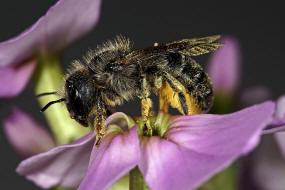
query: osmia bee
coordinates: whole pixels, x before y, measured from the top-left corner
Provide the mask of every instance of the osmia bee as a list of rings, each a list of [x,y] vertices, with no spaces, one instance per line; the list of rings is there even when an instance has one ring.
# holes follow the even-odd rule
[[[215,41],[221,37],[218,35],[207,37],[181,40],[168,43],[160,44],[143,49],[133,50],[130,40],[121,36],[117,36],[113,41],[109,41],[98,47],[94,50],[88,52],[83,61],[77,60],[73,62],[72,68],[66,78],[64,88],[61,99],[49,103],[41,109],[44,111],[52,104],[64,101],[71,117],[84,126],[93,125],[95,130],[98,142],[104,136],[105,132],[104,121],[111,112],[111,107],[119,105],[135,96],[141,98],[141,114],[147,130],[151,130],[151,126],[147,123],[148,118],[151,117],[152,109],[152,101],[149,97],[151,92],[159,96],[159,109],[167,113],[169,105],[179,110],[181,114],[188,115],[197,114],[206,112],[211,108],[213,100],[213,92],[211,83],[209,78],[202,68],[192,57],[212,52],[223,44]],[[57,92],[44,93],[40,95],[53,94]]]

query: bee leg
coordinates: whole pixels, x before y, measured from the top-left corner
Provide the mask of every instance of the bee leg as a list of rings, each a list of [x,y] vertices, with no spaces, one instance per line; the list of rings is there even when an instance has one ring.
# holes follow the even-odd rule
[[[99,145],[100,144],[103,137],[105,133],[105,125],[104,127],[105,116],[104,118],[101,114],[100,116],[96,117],[97,124],[95,128],[96,138],[96,145]]]
[[[175,78],[169,74],[165,74],[165,78],[170,87],[173,91],[173,97],[171,101],[171,99],[167,100],[170,101],[171,106],[178,109],[181,113],[185,115],[190,115],[199,114],[202,112],[201,111],[197,104],[195,99],[188,93],[183,85]]]
[[[168,111],[169,103],[167,101],[167,93],[168,93],[166,89],[166,81],[163,81],[162,76],[159,75],[154,78],[154,86],[157,92],[158,92],[159,98],[159,110],[164,112],[167,113]]]
[[[102,98],[98,98],[96,108],[96,113],[94,127],[96,135],[96,145],[99,145],[105,133],[105,129],[104,122],[106,118],[107,114],[106,112],[106,108],[101,99]]]
[[[188,115],[188,107],[186,101],[185,95],[181,92],[179,92],[178,95],[180,104],[184,113],[184,115]]]
[[[152,133],[152,131],[150,123],[148,119],[153,116],[152,107],[152,102],[150,98],[149,99],[150,91],[150,86],[147,81],[145,76],[144,78],[143,76],[142,80],[141,85],[142,92],[141,103],[141,112],[143,120],[143,122],[145,125],[147,129],[147,133],[150,134]]]
[[[160,110],[167,113],[169,105],[171,105],[171,107],[178,109],[181,114],[187,114],[187,111],[184,110],[188,110],[187,105],[185,99],[186,99],[184,95],[170,82],[172,81],[165,80],[163,85],[161,89],[160,88],[159,96]]]
[[[114,110],[110,108],[108,108],[107,107],[106,112],[107,117],[108,117],[114,113]]]
[[[179,81],[169,74],[168,73],[164,73],[163,76],[163,83],[159,91],[159,100],[160,110],[167,113],[168,111],[169,105],[171,105],[171,107],[178,109],[180,113],[186,115],[188,114],[188,110],[187,106],[186,99],[183,93],[182,93],[185,88],[184,87]]]
[[[161,87],[160,86],[159,95],[159,110],[162,111],[166,113],[168,113],[169,104],[168,100],[168,96],[171,95],[168,93],[171,93],[168,88],[167,83],[166,81],[163,81],[163,83]]]

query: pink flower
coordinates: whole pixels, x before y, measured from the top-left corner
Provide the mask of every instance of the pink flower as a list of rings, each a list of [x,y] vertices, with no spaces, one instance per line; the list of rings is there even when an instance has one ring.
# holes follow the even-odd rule
[[[214,92],[218,93],[223,94],[223,93],[230,94],[234,93],[239,83],[240,75],[241,62],[240,49],[238,41],[233,37],[231,36],[224,36],[221,40],[224,44],[225,45],[221,47],[216,51],[212,54],[209,64],[207,66],[207,70],[213,84]]]
[[[4,131],[9,142],[20,155],[25,158],[47,151],[54,147],[55,147],[55,142],[49,132],[42,127],[39,123],[35,121],[26,114],[20,110],[15,107],[9,117],[5,119],[4,124]]]
[[[238,89],[237,87],[239,83],[239,77],[241,68],[240,57],[240,52],[238,42],[232,37],[228,36],[223,39],[225,45],[214,53],[208,65],[208,69],[209,74],[212,78],[216,96],[215,101],[214,108],[224,108],[225,100],[230,99],[230,102],[226,102],[226,106],[234,107],[234,102],[238,100],[240,104],[248,106],[261,102],[272,97],[272,94],[268,88],[263,86],[257,86],[242,90]],[[247,176],[242,179],[247,182],[250,181],[252,184],[253,180],[250,177],[254,178],[257,186],[263,189],[283,189],[284,185],[284,182],[281,177],[284,176],[284,164],[280,161],[275,162],[279,158],[275,155],[270,155],[274,146],[274,141],[269,145],[261,146],[261,149],[257,153],[252,155],[255,159],[250,163],[246,169]],[[276,101],[276,109],[271,122],[267,126],[263,131],[263,134],[273,134],[284,158],[285,156],[285,101],[285,97],[283,96]],[[266,138],[265,141],[262,145],[266,144]],[[267,149],[270,145],[270,150]]]
[[[0,43],[0,73],[1,77],[0,84],[0,97],[9,97],[18,95],[23,90],[32,74],[38,61],[38,56],[47,56],[60,53],[65,47],[77,39],[91,30],[95,26],[98,21],[101,1],[99,0],[59,0],[54,6],[49,9],[47,13],[43,16],[31,27],[21,34],[7,41]]]
[[[95,137],[93,132],[71,144],[59,146],[45,153],[40,154],[23,161],[17,169],[17,172],[25,176],[43,188],[47,188],[57,185],[68,187],[79,187],[80,190],[87,190],[106,189],[121,177],[128,173],[133,167],[138,166],[146,182],[150,188],[154,190],[159,189],[169,190],[174,189],[191,189],[196,188],[212,176],[226,167],[239,157],[246,154],[256,147],[263,129],[272,121],[276,105],[272,102],[267,102],[241,110],[232,114],[220,115],[207,114],[188,116],[183,116],[172,119],[167,116],[158,114],[155,126],[161,129],[163,124],[167,126],[165,132],[158,132],[159,136],[150,136],[152,137],[138,135],[141,129],[138,125],[133,125],[131,119],[122,113],[116,113],[109,117],[106,122],[108,129],[107,133],[99,147],[94,145]]]

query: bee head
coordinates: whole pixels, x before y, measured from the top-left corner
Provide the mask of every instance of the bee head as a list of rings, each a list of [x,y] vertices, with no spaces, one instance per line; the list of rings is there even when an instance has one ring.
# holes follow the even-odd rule
[[[88,127],[88,118],[89,114],[92,110],[96,97],[97,90],[91,75],[90,72],[86,71],[76,71],[76,72],[70,75],[67,79],[65,85],[65,92],[66,106],[69,112],[71,117],[84,126]]]

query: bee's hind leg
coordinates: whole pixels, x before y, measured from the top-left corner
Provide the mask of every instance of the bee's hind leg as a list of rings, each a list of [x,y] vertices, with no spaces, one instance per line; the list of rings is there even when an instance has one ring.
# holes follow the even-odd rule
[[[169,96],[173,96],[173,92],[171,91],[169,91],[169,89],[168,85],[166,81],[163,81],[162,85],[159,89],[159,110],[163,112],[168,113],[170,103],[169,105]]]
[[[165,89],[166,89],[164,93],[168,95],[167,97],[168,99],[167,100],[173,108],[177,108],[179,111],[181,113],[185,115],[193,115],[202,113],[196,101],[186,90],[182,83],[169,74],[165,74],[165,80],[167,81],[166,84],[167,84]]]
[[[169,80],[169,79],[165,77],[161,85],[156,87],[158,90],[159,88],[159,110],[164,112],[167,113],[170,105],[173,107],[178,109],[182,114],[187,115],[188,113],[188,108],[186,103],[186,99],[184,95],[179,89],[183,89],[182,88],[180,83],[177,84],[181,86],[180,87],[174,86],[173,82]]]

